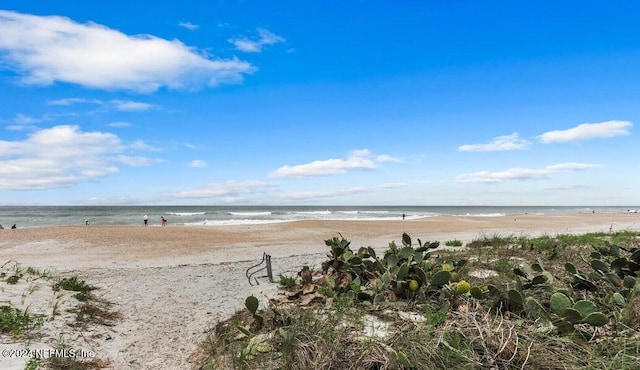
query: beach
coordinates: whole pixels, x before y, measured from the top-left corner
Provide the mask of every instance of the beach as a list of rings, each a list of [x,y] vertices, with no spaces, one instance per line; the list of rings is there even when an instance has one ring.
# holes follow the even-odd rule
[[[244,306],[244,299],[253,293],[264,304],[278,293],[278,286],[261,277],[259,285],[249,285],[244,271],[261,260],[263,253],[271,254],[274,278],[281,274],[292,276],[305,264],[318,269],[328,250],[323,241],[340,234],[351,241],[352,250],[366,245],[383,252],[390,241],[400,242],[404,232],[423,241],[445,241],[455,239],[467,242],[479,237],[498,235],[535,236],[567,233],[604,232],[629,230],[640,231],[640,213],[579,213],[562,215],[537,215],[527,214],[489,217],[475,216],[441,216],[410,220],[363,221],[311,220],[253,225],[207,226],[79,226],[39,227],[0,231],[0,263],[15,261],[21,265],[66,276],[76,275],[97,288],[96,295],[114,304],[112,308],[122,316],[113,326],[91,327],[90,332],[66,334],[65,341],[75,347],[92,351],[99,358],[109,362],[108,369],[184,369],[193,367],[193,355],[208,330]],[[24,304],[19,298],[25,287],[13,288],[4,284],[0,301]],[[24,368],[24,359],[0,357],[0,369]],[[0,347],[23,348],[23,344],[3,336]],[[52,332],[35,345],[46,345],[47,340],[56,341],[60,335]]]

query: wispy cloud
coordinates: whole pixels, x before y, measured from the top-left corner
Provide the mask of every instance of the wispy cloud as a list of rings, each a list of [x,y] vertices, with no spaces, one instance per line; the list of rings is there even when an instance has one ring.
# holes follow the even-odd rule
[[[5,127],[7,130],[18,131],[33,130],[38,127],[34,124],[42,122],[47,120],[44,118],[37,118],[20,113],[18,113],[13,120],[13,123]]]
[[[528,141],[520,138],[518,133],[514,133],[509,135],[494,137],[489,143],[481,144],[469,144],[463,145],[458,148],[459,151],[470,152],[481,152],[504,151],[520,150],[528,148],[532,144]]]
[[[258,38],[250,38],[243,36],[227,40],[234,45],[236,49],[244,52],[251,53],[258,53],[262,52],[263,47],[269,45],[280,43],[287,41],[282,37],[277,35],[265,29],[258,29]]]
[[[545,132],[537,138],[543,143],[547,144],[552,143],[578,141],[598,138],[602,138],[629,135],[632,123],[627,121],[612,120],[599,123],[585,123],[569,129],[563,130],[556,130]]]
[[[352,170],[369,169],[375,169],[382,163],[386,162],[399,161],[398,159],[388,155],[373,155],[368,149],[352,151],[347,158],[337,159],[318,160],[307,164],[296,165],[292,166],[286,165],[270,173],[268,177],[303,177],[322,176],[342,174]]]
[[[194,168],[204,168],[208,166],[207,162],[206,162],[202,160],[193,160],[189,163],[189,167]]]
[[[151,35],[129,35],[92,22],[82,24],[65,17],[55,16],[39,16],[8,11],[0,11],[0,63],[17,72],[22,83],[33,85],[50,85],[57,82],[71,83],[94,89],[117,90],[126,90],[144,93],[152,92],[164,87],[175,89],[194,89],[226,83],[237,83],[242,81],[244,75],[255,71],[250,63],[237,59],[215,59],[176,40],[167,40]]]
[[[199,28],[200,26],[196,24],[194,24],[190,22],[182,22],[182,21],[178,23],[179,26],[190,30],[193,31]]]
[[[42,119],[36,118],[22,114],[23,113],[17,113],[15,117],[14,122],[19,125],[27,125],[43,121]]]
[[[137,140],[127,146],[134,150],[141,151],[158,152],[162,150],[160,149],[152,146],[146,143],[142,140]]]
[[[597,164],[589,164],[583,163],[567,162],[548,166],[541,169],[517,168],[511,168],[504,171],[493,172],[487,171],[481,171],[473,173],[462,174],[457,176],[457,181],[465,183],[495,183],[513,180],[525,180],[549,178],[551,175],[562,172],[585,170],[602,166]]]
[[[56,100],[48,101],[46,105],[55,106],[68,106],[80,104],[91,104],[100,106],[102,109],[131,112],[138,112],[151,110],[157,108],[156,105],[138,101],[113,99],[115,100],[104,101],[97,99],[73,98],[65,98]]]
[[[201,188],[175,193],[174,196],[178,198],[206,198],[219,197],[231,199],[235,199],[242,194],[249,194],[266,190],[272,187],[270,184],[262,181],[230,181],[225,183],[213,184]]]
[[[146,103],[126,100],[111,100],[109,103],[114,109],[119,111],[134,112],[138,112],[151,110],[156,108],[156,105]]]
[[[56,106],[68,106],[76,104],[97,104],[99,105],[103,103],[100,100],[96,99],[74,98],[63,98],[65,99],[60,99],[47,101],[47,105]]]

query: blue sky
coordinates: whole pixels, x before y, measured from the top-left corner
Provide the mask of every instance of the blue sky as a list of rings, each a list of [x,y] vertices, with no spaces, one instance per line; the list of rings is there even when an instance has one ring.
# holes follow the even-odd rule
[[[468,205],[640,205],[639,135],[640,82],[640,3],[630,1],[490,2],[407,1],[400,4],[388,1],[202,1],[162,2],[153,1],[65,2],[3,0],[0,11],[0,204],[106,205],[153,204]]]

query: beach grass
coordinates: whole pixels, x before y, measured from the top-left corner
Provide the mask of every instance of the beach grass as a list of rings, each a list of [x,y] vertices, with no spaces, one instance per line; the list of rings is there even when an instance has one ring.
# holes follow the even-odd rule
[[[28,309],[22,310],[9,305],[2,305],[0,308],[0,333],[9,335],[14,338],[21,338],[26,336],[32,330],[37,328],[42,325],[43,319],[41,316],[30,314]]]
[[[399,246],[393,241],[381,255],[371,248],[351,249],[349,240],[334,238],[326,241],[329,251],[320,271],[302,271],[293,283],[281,284],[282,297],[267,301],[259,310],[256,298],[247,300],[247,307],[213,328],[199,350],[196,362],[199,369],[469,369],[486,368],[509,369],[640,369],[640,233],[624,231],[615,233],[595,233],[531,237],[495,234],[482,236],[468,243],[465,248],[442,249],[437,242],[416,242],[405,233]]]
[[[70,349],[63,341],[65,335],[73,337],[88,330],[90,325],[100,325],[111,326],[123,317],[111,308],[113,304],[93,294],[97,288],[76,276],[58,276],[50,272],[32,267],[25,268],[15,261],[8,261],[1,266],[5,279],[1,285],[8,299],[12,296],[5,289],[12,290],[14,297],[21,290],[20,299],[6,300],[6,304],[0,305],[0,335],[10,337],[9,343],[23,343],[26,350],[34,343],[39,343],[61,353]],[[98,358],[77,358],[73,356],[52,356],[48,357],[31,357],[25,364],[25,369],[100,369],[108,366],[108,361]],[[53,296],[45,303],[38,298],[33,299],[33,295],[46,296],[46,290],[50,290]],[[52,328],[67,328],[58,334],[47,332]],[[16,281],[8,279],[16,275]],[[43,313],[46,306],[51,309]]]

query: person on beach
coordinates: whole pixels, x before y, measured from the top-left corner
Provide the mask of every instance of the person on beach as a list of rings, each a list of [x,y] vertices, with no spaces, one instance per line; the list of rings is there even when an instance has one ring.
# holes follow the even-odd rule
[[[4,230],[4,228],[0,223],[0,230]]]
[[[87,219],[85,219],[85,225],[89,226],[87,225],[89,225],[89,220]]]
[[[11,229],[16,229],[17,227],[15,223],[14,225],[12,225]]]
[[[146,214],[143,216],[144,226],[148,226],[148,217]]]
[[[161,217],[161,226],[165,226],[167,225],[167,221],[162,215]]]

